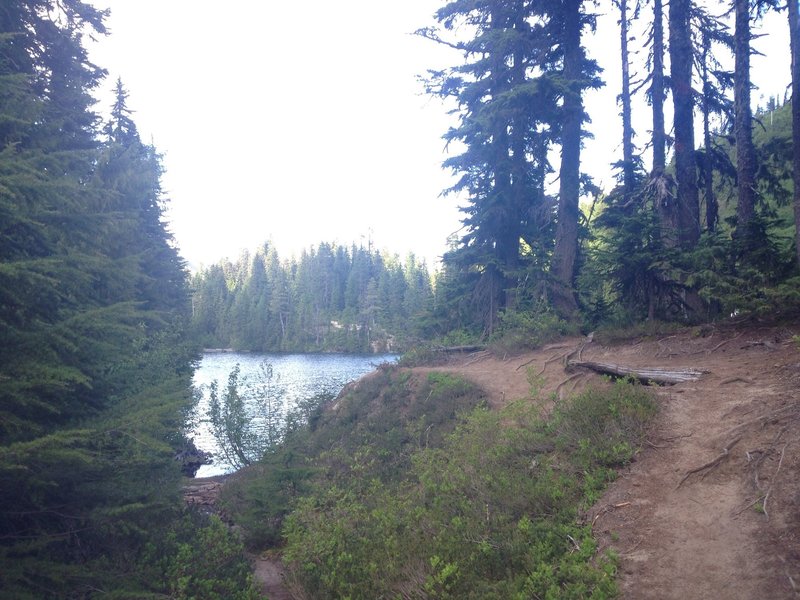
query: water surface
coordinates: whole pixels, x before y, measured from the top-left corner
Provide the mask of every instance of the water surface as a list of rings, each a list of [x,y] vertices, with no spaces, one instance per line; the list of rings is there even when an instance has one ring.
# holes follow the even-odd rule
[[[208,424],[203,421],[208,408],[208,384],[216,380],[221,391],[225,389],[229,374],[238,363],[240,367],[240,380],[255,380],[264,361],[270,363],[273,369],[272,390],[281,394],[281,398],[290,409],[299,402],[324,393],[335,395],[347,384],[374,370],[378,364],[396,361],[397,355],[309,354],[279,354],[212,352],[203,355],[194,378],[194,386],[204,391],[193,417],[192,436],[198,449],[215,454],[215,464],[202,466],[195,476],[206,477],[232,472],[233,468],[220,454]]]

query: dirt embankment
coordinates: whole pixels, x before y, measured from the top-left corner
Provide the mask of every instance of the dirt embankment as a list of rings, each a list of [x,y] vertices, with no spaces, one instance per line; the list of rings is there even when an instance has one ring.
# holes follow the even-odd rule
[[[657,388],[661,410],[644,449],[585,517],[592,524],[602,550],[613,550],[619,557],[619,578],[624,599],[775,599],[800,597],[800,349],[793,339],[800,331],[800,327],[705,328],[652,339],[639,339],[617,344],[586,343],[581,352],[582,360],[636,367],[690,368],[707,371],[698,381]],[[419,368],[415,371],[447,371],[461,375],[485,389],[494,408],[531,395],[531,386],[551,402],[600,380],[600,375],[584,369],[564,371],[564,358],[587,340],[575,337],[522,355],[502,359],[487,352],[458,356],[444,366]],[[292,598],[283,586],[279,562],[267,557],[256,560],[256,575],[271,598]]]

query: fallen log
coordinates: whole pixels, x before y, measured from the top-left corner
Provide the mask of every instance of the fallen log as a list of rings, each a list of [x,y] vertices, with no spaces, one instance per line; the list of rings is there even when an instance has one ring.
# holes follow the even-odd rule
[[[618,377],[631,377],[644,383],[656,383],[662,385],[669,385],[691,381],[696,381],[703,374],[709,372],[695,369],[672,369],[656,367],[628,367],[611,363],[603,363],[591,361],[584,361],[570,360],[567,364],[567,368],[586,368],[602,374]]]
[[[486,350],[486,345],[461,345],[459,346],[437,347],[436,346],[433,350],[437,352],[447,353],[470,352],[474,352]]]

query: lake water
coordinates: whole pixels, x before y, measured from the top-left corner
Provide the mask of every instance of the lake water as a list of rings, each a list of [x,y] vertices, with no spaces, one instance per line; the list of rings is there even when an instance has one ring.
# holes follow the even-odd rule
[[[229,375],[236,365],[240,366],[240,382],[257,378],[262,364],[266,361],[273,369],[272,389],[281,394],[281,398],[289,409],[298,402],[324,393],[337,395],[346,384],[374,370],[378,364],[397,361],[397,355],[307,354],[215,353],[204,353],[194,378],[195,387],[204,391],[193,416],[193,427],[191,435],[198,449],[214,454],[214,464],[201,466],[196,477],[207,477],[231,472],[235,469],[220,455],[209,425],[203,421],[207,412],[209,399],[207,386],[216,379],[221,394],[227,384]]]

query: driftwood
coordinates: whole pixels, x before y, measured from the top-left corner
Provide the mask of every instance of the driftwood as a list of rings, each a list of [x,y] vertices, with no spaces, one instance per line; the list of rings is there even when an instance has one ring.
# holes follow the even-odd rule
[[[628,367],[611,363],[604,363],[589,361],[570,360],[567,364],[568,368],[580,367],[589,369],[600,373],[617,377],[632,377],[642,382],[672,385],[673,384],[696,380],[707,371],[692,369],[671,369],[656,367]]]

